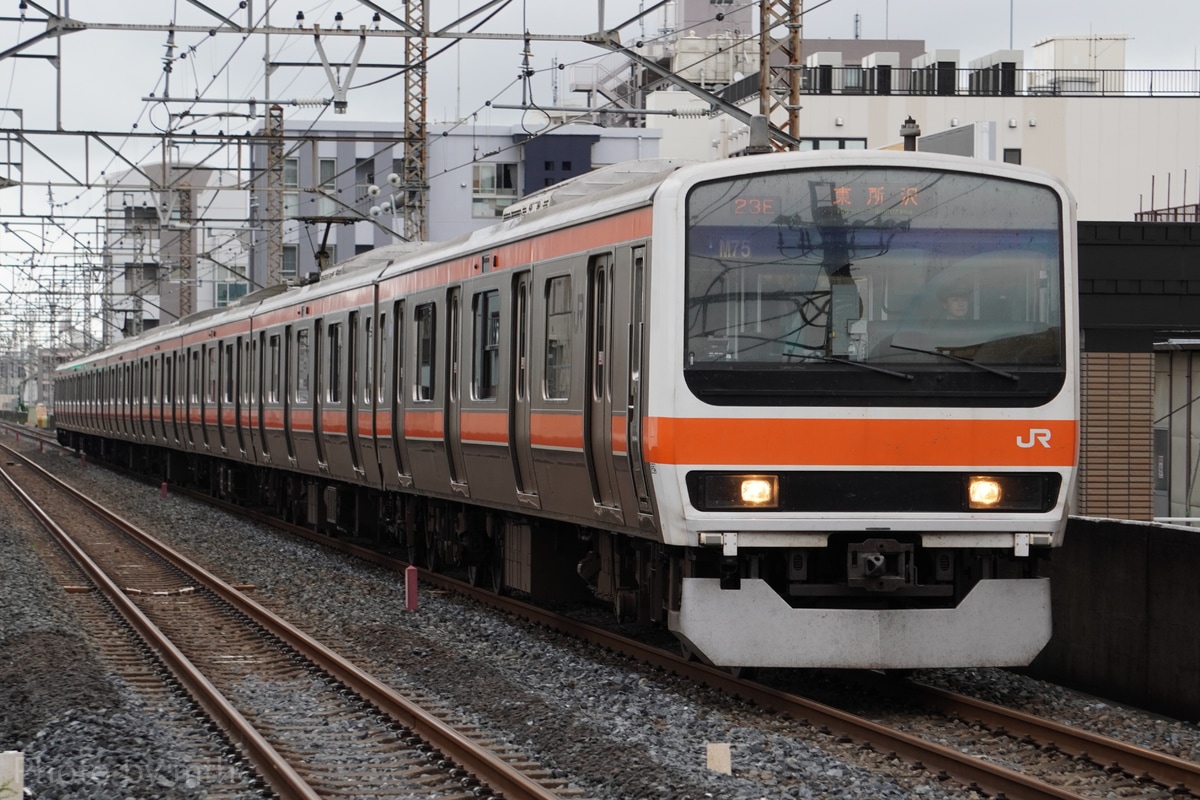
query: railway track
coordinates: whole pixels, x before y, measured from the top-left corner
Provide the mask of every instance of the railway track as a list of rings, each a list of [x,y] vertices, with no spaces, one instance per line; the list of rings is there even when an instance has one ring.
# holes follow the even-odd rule
[[[881,753],[895,755],[915,767],[993,797],[1072,799],[1127,795],[1173,797],[1200,796],[1200,765],[958,694],[911,682],[861,676],[880,694],[898,695],[964,725],[954,748],[790,692],[778,690],[684,658],[665,650],[512,598],[501,595],[442,574],[421,570],[421,581],[472,598],[480,602],[715,689],[744,698],[842,741],[848,738]],[[410,565],[371,549],[328,537],[297,526],[262,516],[261,520],[370,562],[400,571]],[[246,509],[223,506],[243,515]]]
[[[422,573],[422,580],[480,601],[549,628],[577,637],[786,715],[839,742],[851,742],[903,760],[913,767],[994,797],[1043,797],[1066,798],[1113,796],[1176,797],[1200,795],[1200,768],[1196,764],[960,695],[892,680],[873,681],[870,689],[884,698],[900,696],[929,715],[943,715],[937,742],[900,728],[916,728],[904,720],[880,723],[801,696],[737,678],[724,671],[689,662],[660,649],[467,584],[439,574]],[[287,525],[280,526],[326,545],[393,569],[403,569],[409,565],[370,550]]]
[[[18,465],[0,469],[0,476],[43,524],[200,707],[220,727],[227,742],[276,796],[288,798],[343,796],[411,796],[416,792],[441,796],[525,798],[547,800],[580,794],[517,754],[496,750],[468,725],[455,727],[358,669],[249,598],[244,587],[231,586],[66,485],[7,446],[3,449]],[[68,504],[84,508],[89,513],[57,512],[53,520],[45,507]]]

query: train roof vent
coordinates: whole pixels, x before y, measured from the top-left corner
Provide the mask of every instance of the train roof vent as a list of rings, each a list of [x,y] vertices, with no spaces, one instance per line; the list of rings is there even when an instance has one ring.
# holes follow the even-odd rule
[[[400,241],[377,247],[354,256],[324,271],[321,275],[322,280],[338,275],[369,268],[381,269],[385,268],[400,257],[416,251],[428,246],[429,242]]]
[[[268,286],[246,295],[238,299],[234,305],[239,306],[249,305],[260,302],[269,298],[285,292],[292,287],[285,283]]]
[[[209,317],[214,316],[220,313],[227,311],[227,307],[214,307],[194,312],[183,317],[178,320],[178,324],[183,325]]]
[[[507,206],[503,215],[504,219],[516,218],[536,211],[618,187],[630,185],[676,169],[689,162],[683,160],[662,158],[625,162],[604,166],[541,190]]]

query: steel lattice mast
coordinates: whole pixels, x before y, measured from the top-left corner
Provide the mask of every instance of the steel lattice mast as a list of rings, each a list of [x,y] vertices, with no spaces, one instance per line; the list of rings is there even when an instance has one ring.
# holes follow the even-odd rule
[[[413,241],[425,241],[427,232],[427,152],[426,147],[427,23],[425,9],[426,0],[408,0],[406,21],[418,34],[405,39],[405,122],[402,184],[403,204],[404,236]]]
[[[794,139],[799,139],[799,118],[802,63],[801,55],[803,0],[760,0],[761,61],[760,66],[760,112]],[[795,145],[787,145],[774,140],[776,149],[796,149]],[[776,38],[772,35],[782,27],[786,32],[784,36]],[[781,108],[785,112],[781,115],[776,114]],[[772,58],[777,52],[779,57]]]

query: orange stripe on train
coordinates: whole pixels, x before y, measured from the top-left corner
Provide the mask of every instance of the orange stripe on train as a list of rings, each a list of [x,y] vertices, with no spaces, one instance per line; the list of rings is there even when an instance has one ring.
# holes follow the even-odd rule
[[[1003,467],[1067,467],[1076,463],[1077,423],[1071,420],[993,420],[697,419],[647,418],[645,422],[645,452],[648,460],[661,464],[776,466],[796,464],[839,466],[952,466],[983,465]]]
[[[508,444],[508,412],[471,412],[463,411],[460,415],[460,437],[462,441],[483,442],[498,444]]]

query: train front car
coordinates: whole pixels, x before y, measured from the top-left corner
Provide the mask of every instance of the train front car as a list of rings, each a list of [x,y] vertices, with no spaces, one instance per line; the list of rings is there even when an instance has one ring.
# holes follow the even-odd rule
[[[1038,572],[1061,539],[1073,490],[1078,430],[1074,203],[1061,183],[1032,170],[949,157],[861,153],[768,155],[678,171],[662,185],[655,199],[654,307],[645,448],[653,469],[665,543],[688,548],[668,625],[692,650],[717,666],[911,668],[1028,664],[1050,637],[1050,585]]]

